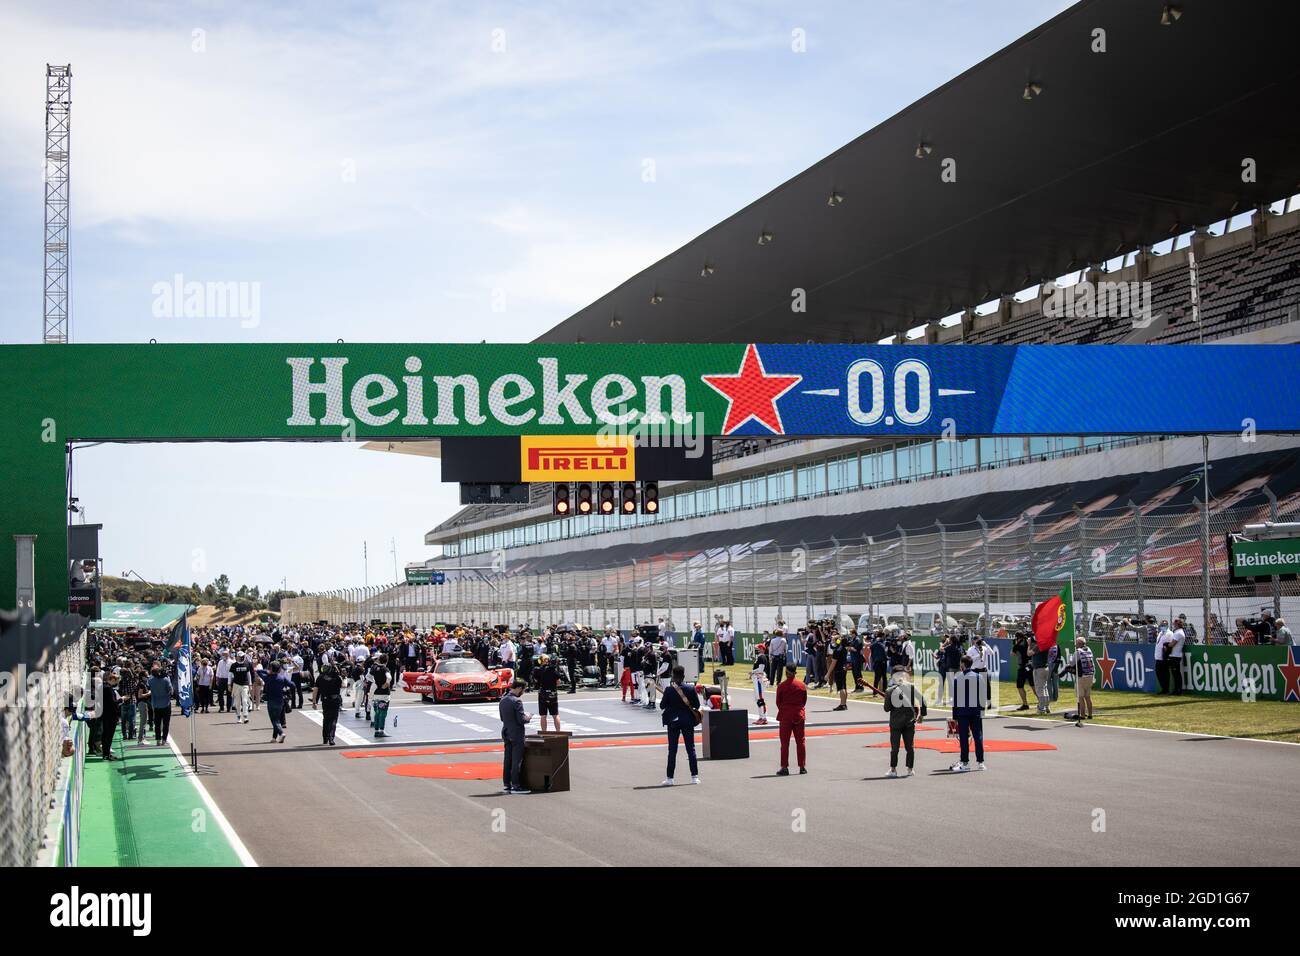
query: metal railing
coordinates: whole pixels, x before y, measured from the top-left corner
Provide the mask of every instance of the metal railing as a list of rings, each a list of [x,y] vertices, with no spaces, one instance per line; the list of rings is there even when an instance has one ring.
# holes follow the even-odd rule
[[[51,614],[37,622],[12,615],[0,615],[0,677],[8,680],[0,700],[0,867],[29,866],[36,862],[46,836],[62,763],[63,709],[70,695],[79,700],[85,661],[85,620],[78,616]]]
[[[1138,506],[1019,516],[1015,519],[903,529],[872,538],[812,542],[783,547],[746,542],[743,528],[732,546],[654,555],[612,566],[566,571],[532,569],[543,559],[524,557],[512,563],[507,551],[502,572],[479,576],[449,573],[446,585],[388,585],[325,592],[283,602],[284,622],[400,621],[422,627],[438,622],[542,623],[563,621],[623,628],[667,616],[680,632],[696,619],[707,626],[721,616],[747,632],[759,632],[776,624],[844,614],[945,622],[951,617],[990,633],[998,619],[1027,616],[1035,604],[1057,593],[1072,577],[1080,631],[1106,636],[1121,619],[1145,614],[1161,618],[1185,613],[1201,636],[1270,608],[1279,616],[1300,615],[1300,583],[1276,581],[1234,586],[1229,580],[1226,535],[1249,523],[1300,516],[1300,495],[1277,501],[1265,487],[1258,506],[1211,509],[1208,542],[1204,535],[1200,504],[1172,513],[1145,512]],[[1204,620],[1202,567],[1208,551],[1212,621]],[[575,550],[574,561],[591,559]]]

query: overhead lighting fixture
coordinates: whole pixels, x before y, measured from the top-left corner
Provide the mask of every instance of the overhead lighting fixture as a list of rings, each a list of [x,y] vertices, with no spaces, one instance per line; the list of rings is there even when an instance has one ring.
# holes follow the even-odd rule
[[[774,239],[774,235],[770,231],[764,230],[759,233],[758,242],[759,246],[768,244]]]
[[[1183,11],[1181,6],[1174,4],[1165,4],[1163,7],[1160,20],[1161,26],[1169,26],[1181,18]]]
[[[650,298],[649,301],[651,305],[655,305],[660,304],[663,300],[662,295],[655,291]]]
[[[833,190],[830,194],[827,200],[827,205],[832,207],[840,205],[844,200],[843,195],[838,192]]]
[[[923,141],[918,143],[914,154],[916,159],[923,159],[931,153],[933,149],[932,145]]]
[[[621,318],[615,317],[611,317],[609,324],[610,328],[617,328],[621,326],[622,322]]]
[[[1038,82],[1031,82],[1027,83],[1022,94],[1022,98],[1028,102],[1038,96],[1042,91],[1042,87]]]
[[[707,277],[712,275],[716,269],[711,263],[706,262],[703,266],[700,272],[700,277]]]

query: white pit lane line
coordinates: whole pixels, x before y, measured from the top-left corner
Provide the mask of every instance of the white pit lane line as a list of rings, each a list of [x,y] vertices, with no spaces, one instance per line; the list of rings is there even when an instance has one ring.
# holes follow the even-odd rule
[[[368,743],[365,739],[340,724],[336,726],[335,736],[342,740],[345,746],[360,746]],[[323,727],[324,717],[322,712],[315,710],[305,709],[295,711],[310,720],[319,727]]]

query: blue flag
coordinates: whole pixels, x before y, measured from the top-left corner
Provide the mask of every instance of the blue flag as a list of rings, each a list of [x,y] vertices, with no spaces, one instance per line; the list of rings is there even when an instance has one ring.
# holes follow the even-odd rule
[[[172,631],[172,646],[177,649],[175,670],[177,685],[177,696],[182,716],[189,717],[192,704],[192,677],[190,632],[188,628],[187,615],[182,615],[181,619]]]

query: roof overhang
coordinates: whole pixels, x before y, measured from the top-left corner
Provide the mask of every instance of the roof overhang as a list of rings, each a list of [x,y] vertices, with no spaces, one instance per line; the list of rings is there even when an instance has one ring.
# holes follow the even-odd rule
[[[1297,192],[1300,168],[1292,120],[1300,61],[1287,46],[1300,24],[1300,5],[1288,0],[1235,4],[1206,0],[1182,0],[1179,20],[1162,26],[1160,0],[1083,0],[764,196],[550,330],[539,341],[735,342],[873,341]],[[806,290],[806,313],[791,312],[792,289]],[[1242,175],[1246,161],[1253,161],[1253,179]],[[1025,99],[1029,83],[1042,91]],[[941,175],[949,159],[952,182]]]

